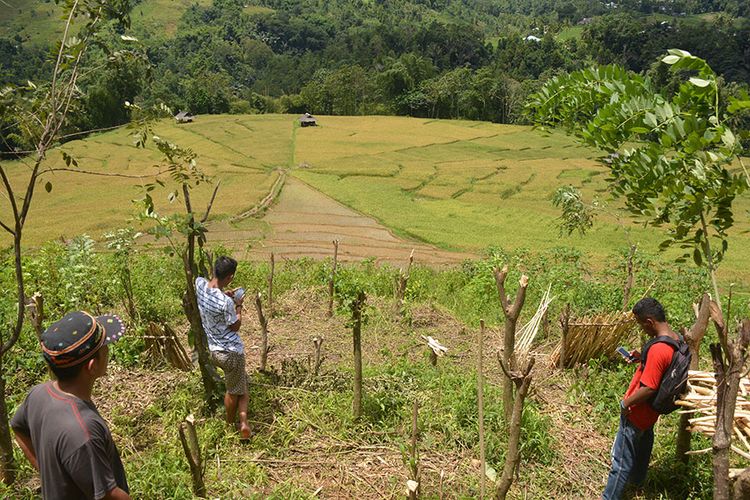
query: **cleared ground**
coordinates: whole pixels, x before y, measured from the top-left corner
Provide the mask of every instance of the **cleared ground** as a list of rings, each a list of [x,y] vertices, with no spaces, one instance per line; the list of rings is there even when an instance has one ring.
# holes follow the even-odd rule
[[[217,242],[244,258],[267,259],[272,251],[277,258],[290,259],[305,257],[322,258],[332,257],[333,248],[332,241],[338,239],[340,243],[339,256],[342,261],[360,261],[369,257],[378,261],[398,264],[406,262],[412,249],[417,261],[435,264],[449,264],[475,257],[471,254],[441,250],[422,243],[406,241],[396,237],[386,228],[373,219],[356,212],[294,178],[289,178],[286,183],[277,202],[263,217],[263,223],[267,224],[268,230],[264,236],[262,229],[247,231],[220,223],[211,227],[212,241]],[[257,243],[248,245],[247,239],[257,238]]]

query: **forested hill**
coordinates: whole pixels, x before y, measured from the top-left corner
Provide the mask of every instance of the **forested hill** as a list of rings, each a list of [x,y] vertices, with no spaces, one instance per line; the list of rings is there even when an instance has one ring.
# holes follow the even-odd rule
[[[396,114],[426,117],[479,119],[507,123],[522,121],[521,108],[526,96],[550,75],[596,63],[620,63],[635,71],[648,72],[661,83],[669,86],[668,76],[655,69],[654,63],[668,48],[679,47],[705,58],[725,78],[732,91],[750,81],[750,2],[743,0],[353,0],[143,0],[132,7],[132,31],[146,49],[151,68],[141,59],[115,58],[116,63],[104,64],[107,55],[101,51],[90,55],[102,59],[102,70],[89,74],[81,84],[89,95],[72,128],[90,129],[124,123],[128,117],[123,101],[163,103],[196,113],[303,112],[330,114]],[[0,83],[43,80],[49,69],[43,62],[62,26],[57,5],[48,0],[8,0],[0,12]],[[125,45],[119,36],[122,28],[111,27],[109,41]]]

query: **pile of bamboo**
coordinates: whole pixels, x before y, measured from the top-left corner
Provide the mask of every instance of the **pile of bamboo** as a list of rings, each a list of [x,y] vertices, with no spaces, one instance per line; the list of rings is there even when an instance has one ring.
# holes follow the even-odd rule
[[[621,345],[626,345],[631,351],[638,342],[637,326],[630,313],[616,312],[570,319],[564,322],[562,339],[551,355],[551,362],[555,365],[567,368],[604,355],[611,357],[616,356],[616,348]]]
[[[541,300],[536,312],[529,322],[516,332],[515,353],[519,361],[524,365],[523,361],[527,358],[531,345],[534,340],[543,321],[549,306],[553,299],[550,295],[551,285],[550,285]]]
[[[170,365],[180,370],[186,371],[190,371],[193,365],[190,357],[185,350],[173,329],[166,323],[160,325],[153,322],[148,324],[148,334],[144,335],[145,351],[146,357],[153,363],[157,365],[165,361]]]
[[[691,414],[695,417],[689,419],[689,431],[711,436],[715,433],[717,401],[715,373],[711,372],[697,371],[690,371],[688,379],[688,391],[676,404],[683,408],[678,412]],[[734,419],[734,437],[731,449],[746,459],[750,459],[750,379],[743,377],[740,382]],[[712,451],[708,449],[689,452],[693,454]]]

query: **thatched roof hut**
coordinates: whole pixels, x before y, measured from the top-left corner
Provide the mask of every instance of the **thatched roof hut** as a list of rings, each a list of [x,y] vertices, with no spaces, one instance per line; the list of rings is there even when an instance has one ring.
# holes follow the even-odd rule
[[[317,120],[309,113],[305,113],[304,115],[300,116],[299,121],[302,127],[312,126],[316,126],[317,124]]]
[[[176,116],[175,114],[175,119],[178,124],[181,123],[188,123],[193,122],[194,118],[194,115],[188,114],[190,113],[184,111],[180,111]]]

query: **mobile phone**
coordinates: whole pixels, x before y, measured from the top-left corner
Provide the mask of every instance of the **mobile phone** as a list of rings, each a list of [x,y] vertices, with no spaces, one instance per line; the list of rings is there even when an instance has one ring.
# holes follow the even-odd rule
[[[239,303],[242,299],[243,298],[245,293],[245,289],[243,288],[239,288],[234,291],[234,299],[235,303]]]
[[[634,359],[633,358],[628,350],[623,346],[619,346],[615,351],[628,361],[632,361]]]

